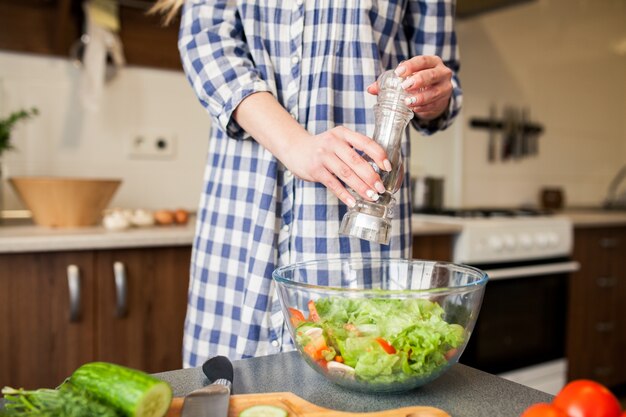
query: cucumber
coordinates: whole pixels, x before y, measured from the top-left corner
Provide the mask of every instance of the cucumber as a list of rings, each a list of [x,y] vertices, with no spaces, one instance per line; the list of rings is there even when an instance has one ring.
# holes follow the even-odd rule
[[[169,409],[172,397],[171,387],[165,382],[140,371],[106,362],[91,362],[80,367],[68,378],[68,383],[77,388],[85,391],[104,404],[116,409],[121,415],[131,417],[163,417]]]
[[[282,408],[276,406],[268,405],[256,405],[247,408],[240,412],[239,417],[288,417],[288,412]]]

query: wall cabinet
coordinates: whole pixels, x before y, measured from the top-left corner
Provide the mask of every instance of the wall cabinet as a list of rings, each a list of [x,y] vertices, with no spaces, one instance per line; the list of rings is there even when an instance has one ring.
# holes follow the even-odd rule
[[[615,386],[626,383],[626,365],[623,359],[626,348],[626,316],[622,307],[623,301],[626,297],[626,226],[616,227],[580,228],[575,229],[574,251],[573,258],[581,264],[580,270],[572,275],[570,283],[568,332],[567,341],[567,354],[569,361],[568,379],[586,378],[595,380],[609,386]]]
[[[85,20],[81,0],[0,0],[0,50],[42,54],[69,57],[70,50],[84,32]],[[147,10],[154,1],[148,0],[133,0],[131,1],[121,1],[119,9],[120,29],[119,35],[124,48],[125,57],[128,65],[180,70],[181,66],[177,45],[178,31],[180,21],[179,16],[166,27],[162,25],[161,16],[146,15]]]
[[[56,386],[76,368],[86,362],[97,360],[109,361],[150,372],[157,372],[181,368],[183,323],[185,316],[191,247],[178,247],[36,253],[0,254],[0,371],[0,386],[8,385],[29,388]]]

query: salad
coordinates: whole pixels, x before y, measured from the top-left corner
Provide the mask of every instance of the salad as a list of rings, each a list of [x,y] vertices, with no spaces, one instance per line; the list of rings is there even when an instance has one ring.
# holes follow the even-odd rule
[[[427,377],[447,364],[448,360],[464,342],[464,328],[457,324],[449,324],[443,318],[444,310],[439,304],[423,299],[341,298],[337,296],[308,301],[308,319],[301,310],[289,308],[290,318],[296,333],[296,341],[310,360],[315,362],[332,375],[364,382],[384,384],[403,381],[417,377]]]

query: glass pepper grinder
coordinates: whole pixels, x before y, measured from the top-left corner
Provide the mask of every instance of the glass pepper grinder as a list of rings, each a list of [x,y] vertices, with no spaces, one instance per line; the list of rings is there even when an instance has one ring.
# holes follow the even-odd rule
[[[405,99],[409,96],[400,85],[405,78],[396,75],[392,69],[382,73],[378,79],[379,92],[377,98],[377,103],[374,107],[375,117],[375,129],[373,138],[386,152],[392,168],[389,172],[380,169],[370,157],[364,154],[364,159],[369,162],[381,178],[386,190],[375,202],[363,200],[354,190],[349,190],[356,201],[356,205],[348,210],[342,221],[339,232],[343,235],[348,235],[383,244],[389,244],[391,232],[391,223],[395,201],[393,194],[399,189],[404,173],[401,152],[401,144],[407,125],[414,115],[413,111],[405,104]]]

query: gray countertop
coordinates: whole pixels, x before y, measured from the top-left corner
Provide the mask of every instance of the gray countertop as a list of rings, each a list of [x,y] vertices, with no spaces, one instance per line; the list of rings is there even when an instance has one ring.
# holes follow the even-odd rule
[[[307,365],[297,352],[290,352],[233,362],[235,374],[234,379],[233,394],[277,392],[292,392],[304,399],[319,406],[342,411],[361,412],[375,411],[421,405],[438,407],[454,417],[479,417],[518,416],[530,405],[539,402],[550,402],[553,396],[503,379],[460,364],[455,365],[438,379],[420,388],[402,394],[368,394],[350,391],[329,382]],[[182,396],[208,383],[200,367],[161,373],[156,376],[170,383],[176,396]]]

